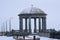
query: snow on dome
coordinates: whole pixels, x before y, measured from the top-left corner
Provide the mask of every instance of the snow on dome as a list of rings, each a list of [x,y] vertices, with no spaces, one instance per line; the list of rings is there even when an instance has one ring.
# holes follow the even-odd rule
[[[20,13],[22,14],[29,13],[27,14],[32,13],[43,13],[45,12],[40,9],[35,7],[30,7],[25,9]]]

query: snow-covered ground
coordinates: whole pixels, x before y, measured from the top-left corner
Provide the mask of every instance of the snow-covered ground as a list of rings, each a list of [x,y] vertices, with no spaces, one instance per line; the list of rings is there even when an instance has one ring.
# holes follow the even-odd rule
[[[0,40],[16,40],[14,39],[12,38],[14,37],[7,37],[3,36],[1,37],[0,35]],[[40,40],[57,40],[59,39],[55,39],[44,37],[40,37]]]

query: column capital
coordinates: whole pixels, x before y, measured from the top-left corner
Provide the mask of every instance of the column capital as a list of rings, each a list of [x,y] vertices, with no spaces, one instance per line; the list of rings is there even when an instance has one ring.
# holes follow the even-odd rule
[[[44,18],[46,19],[46,17],[41,17]]]

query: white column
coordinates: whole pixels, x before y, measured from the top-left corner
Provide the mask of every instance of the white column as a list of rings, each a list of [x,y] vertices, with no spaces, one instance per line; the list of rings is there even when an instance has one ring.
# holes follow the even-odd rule
[[[34,18],[34,33],[38,32],[37,31],[36,22],[36,18]]]
[[[21,33],[23,30],[23,19],[24,18],[20,17],[20,29]]]
[[[46,29],[46,17],[42,17],[42,30],[45,31]]]
[[[25,18],[25,31],[27,32],[28,31],[27,28],[27,18]]]
[[[39,18],[39,33],[41,30],[41,18]]]
[[[31,17],[29,17],[29,31],[30,35],[32,31],[31,28]]]

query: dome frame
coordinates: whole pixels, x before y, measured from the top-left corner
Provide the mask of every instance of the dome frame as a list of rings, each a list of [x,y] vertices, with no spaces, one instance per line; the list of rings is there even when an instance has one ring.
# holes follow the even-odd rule
[[[33,13],[37,14],[36,13],[40,14],[41,13],[46,13],[44,11],[38,8],[34,7],[30,7],[28,8],[24,8],[26,9],[22,10],[20,14],[35,14]]]

